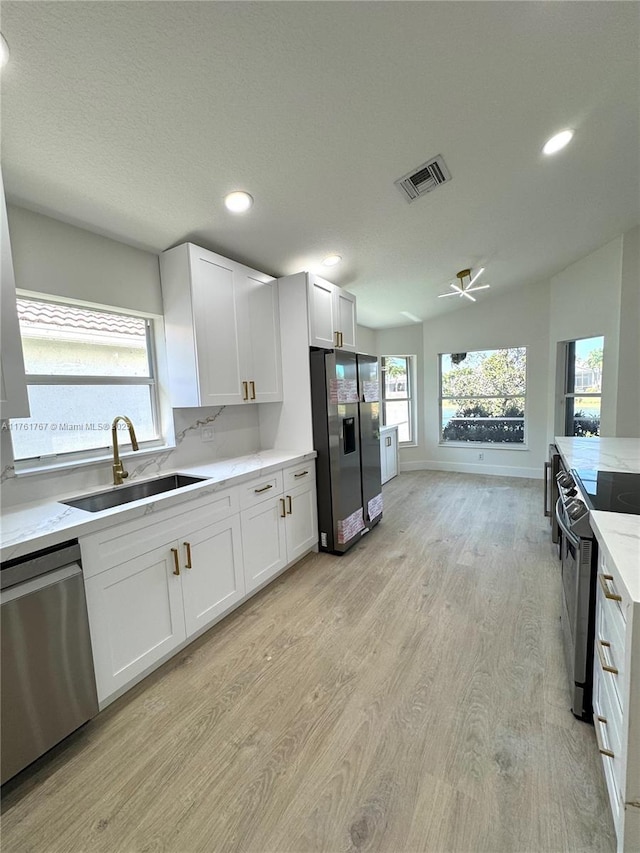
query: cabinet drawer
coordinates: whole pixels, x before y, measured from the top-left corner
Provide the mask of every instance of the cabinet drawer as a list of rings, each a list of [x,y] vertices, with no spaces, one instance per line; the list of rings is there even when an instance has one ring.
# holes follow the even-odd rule
[[[600,752],[604,770],[614,822],[618,829],[622,815],[622,795],[621,788],[622,766],[621,740],[622,732],[622,717],[616,700],[608,689],[601,670],[596,663],[594,674],[593,708],[594,712],[594,725],[598,748]],[[614,754],[602,754],[603,750]]]
[[[598,576],[597,581],[599,590],[602,592],[610,609],[613,619],[618,619],[623,631],[626,623],[626,619],[624,611],[622,607],[622,593],[618,588],[618,584],[613,572],[608,567],[605,555],[601,551],[600,554]]]
[[[240,506],[242,510],[251,507],[282,493],[283,489],[283,482],[282,471],[276,471],[276,472],[266,476],[256,478],[238,487],[240,494]]]
[[[284,470],[284,491],[288,491],[306,483],[315,482],[315,460],[311,460],[306,463],[288,468]]]
[[[624,712],[623,686],[625,682],[625,625],[619,617],[619,611],[614,602],[606,598],[600,585],[597,590],[596,605],[595,660],[602,672],[603,680],[611,685],[620,707]],[[618,670],[615,673],[609,670]]]

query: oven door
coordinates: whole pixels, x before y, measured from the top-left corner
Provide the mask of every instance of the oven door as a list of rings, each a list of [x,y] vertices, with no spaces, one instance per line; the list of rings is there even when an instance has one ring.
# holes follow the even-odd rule
[[[562,589],[561,620],[564,651],[572,699],[572,712],[585,720],[591,717],[591,695],[593,654],[592,650],[593,642],[593,581],[594,577],[593,540],[578,537],[569,529],[560,499],[556,505],[556,515],[561,533]]]

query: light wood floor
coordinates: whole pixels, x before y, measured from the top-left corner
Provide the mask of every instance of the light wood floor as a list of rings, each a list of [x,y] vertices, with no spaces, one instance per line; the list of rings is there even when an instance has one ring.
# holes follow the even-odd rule
[[[384,487],[385,515],[381,525],[343,558],[313,554],[5,787],[2,853],[141,853],[145,851],[233,853],[298,853],[348,851],[481,853],[615,851],[614,834],[592,728],[571,716],[559,635],[559,565],[551,549],[548,523],[541,514],[542,484],[536,481],[429,472],[403,474]]]

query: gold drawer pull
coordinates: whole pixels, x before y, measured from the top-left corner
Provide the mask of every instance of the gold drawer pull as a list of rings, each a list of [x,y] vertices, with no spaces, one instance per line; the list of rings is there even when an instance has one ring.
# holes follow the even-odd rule
[[[390,436],[386,437],[386,445],[387,447],[391,446],[392,442],[392,440]]]
[[[606,663],[604,648],[610,649],[610,643],[599,639],[596,642],[596,648],[602,670],[618,676],[619,673],[618,668]]]
[[[256,397],[256,390],[255,383],[252,379],[249,383],[249,384],[251,388],[251,392],[250,399],[255,401]]]
[[[339,348],[340,344],[340,333],[336,331],[334,334],[335,334],[335,344],[336,348]]]
[[[249,399],[248,396],[248,384],[247,380],[242,382],[243,394],[243,401],[247,401]]]
[[[594,727],[598,749],[601,754],[611,758],[615,758],[613,751],[604,747],[602,737],[600,730],[600,724],[607,724],[606,718],[598,715],[594,715]]]
[[[292,514],[292,499],[290,495],[286,495],[287,505],[287,512],[288,514]]]
[[[177,548],[170,548],[173,555],[174,561],[174,568],[173,575],[179,576],[180,574],[179,557]]]
[[[286,517],[286,513],[285,502],[284,498],[280,498],[281,510],[280,517],[284,518]]]
[[[273,488],[273,484],[269,484],[259,489],[254,489],[254,493],[260,493],[264,492]]]
[[[613,576],[606,574],[599,574],[598,577],[604,594],[607,599],[615,601],[622,601],[622,597],[616,593],[610,591],[607,584],[608,582],[613,581]]]
[[[308,474],[309,473],[308,470],[305,470],[305,471],[298,473],[294,474],[294,478],[299,478],[304,476]]]
[[[186,550],[187,558],[185,568],[192,569],[192,563],[191,548],[190,543],[185,541],[183,544]]]

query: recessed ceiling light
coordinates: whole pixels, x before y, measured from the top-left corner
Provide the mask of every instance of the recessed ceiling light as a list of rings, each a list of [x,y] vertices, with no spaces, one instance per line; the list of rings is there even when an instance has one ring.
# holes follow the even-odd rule
[[[229,211],[236,213],[246,212],[253,205],[253,199],[251,195],[243,191],[235,191],[227,195],[224,200],[225,205]]]
[[[4,37],[0,32],[0,68],[6,65],[9,59],[9,47]]]
[[[322,262],[325,266],[334,266],[341,262],[342,258],[341,256],[336,254],[332,254],[324,258]]]
[[[573,136],[573,130],[566,129],[555,135],[548,140],[542,149],[544,154],[549,155],[557,152],[564,148],[571,140]]]

